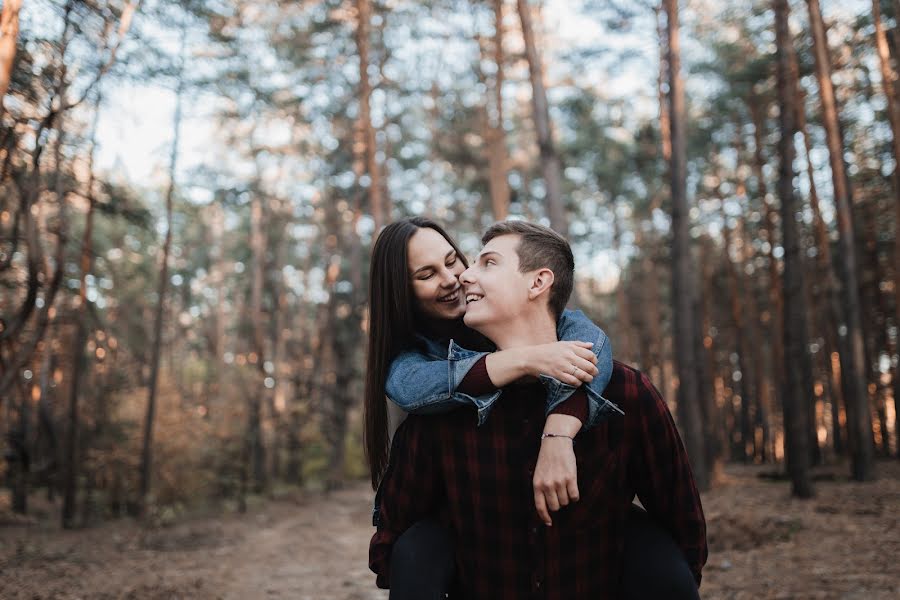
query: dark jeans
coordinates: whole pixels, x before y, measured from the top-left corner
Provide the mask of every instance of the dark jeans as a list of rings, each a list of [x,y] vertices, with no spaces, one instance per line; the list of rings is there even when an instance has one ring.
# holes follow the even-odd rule
[[[633,505],[629,515],[626,538],[623,579],[623,591],[625,600],[699,600],[698,590],[685,558],[668,533],[651,520],[645,511]],[[390,600],[442,600],[451,593],[455,569],[451,539],[446,529],[433,519],[419,521],[398,539],[392,551],[390,579],[391,583]]]
[[[390,564],[390,600],[443,600],[451,590],[455,573],[454,555],[449,532],[434,519],[426,519],[416,523],[400,536],[392,548]]]

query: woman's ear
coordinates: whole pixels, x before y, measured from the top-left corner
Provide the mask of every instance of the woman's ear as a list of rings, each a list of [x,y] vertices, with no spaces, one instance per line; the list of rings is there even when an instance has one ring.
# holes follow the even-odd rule
[[[529,289],[529,300],[535,299],[549,290],[554,282],[554,275],[553,271],[547,268],[543,268],[535,271]]]

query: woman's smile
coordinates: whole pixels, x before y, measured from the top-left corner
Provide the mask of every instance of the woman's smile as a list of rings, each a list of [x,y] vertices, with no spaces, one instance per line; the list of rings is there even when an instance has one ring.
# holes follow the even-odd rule
[[[461,286],[457,286],[453,291],[445,295],[438,297],[437,301],[443,303],[456,303],[459,299],[459,295],[461,290]]]

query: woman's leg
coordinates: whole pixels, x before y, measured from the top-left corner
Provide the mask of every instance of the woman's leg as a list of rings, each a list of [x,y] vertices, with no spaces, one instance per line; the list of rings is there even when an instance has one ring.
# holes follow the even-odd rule
[[[443,600],[450,589],[455,571],[454,555],[450,535],[446,528],[433,519],[425,519],[415,524],[402,535],[394,545],[391,553],[390,576],[390,600]]]
[[[656,599],[677,600],[700,600],[696,584],[685,557],[670,535],[651,519],[646,512],[638,506],[632,505],[629,513],[626,534],[623,589],[625,598],[629,600],[652,600]]]

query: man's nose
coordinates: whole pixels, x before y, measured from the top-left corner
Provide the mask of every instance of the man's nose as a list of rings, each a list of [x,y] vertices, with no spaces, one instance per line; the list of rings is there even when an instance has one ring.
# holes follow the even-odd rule
[[[463,285],[468,285],[474,283],[474,279],[472,276],[472,267],[469,267],[460,275],[459,280]]]

